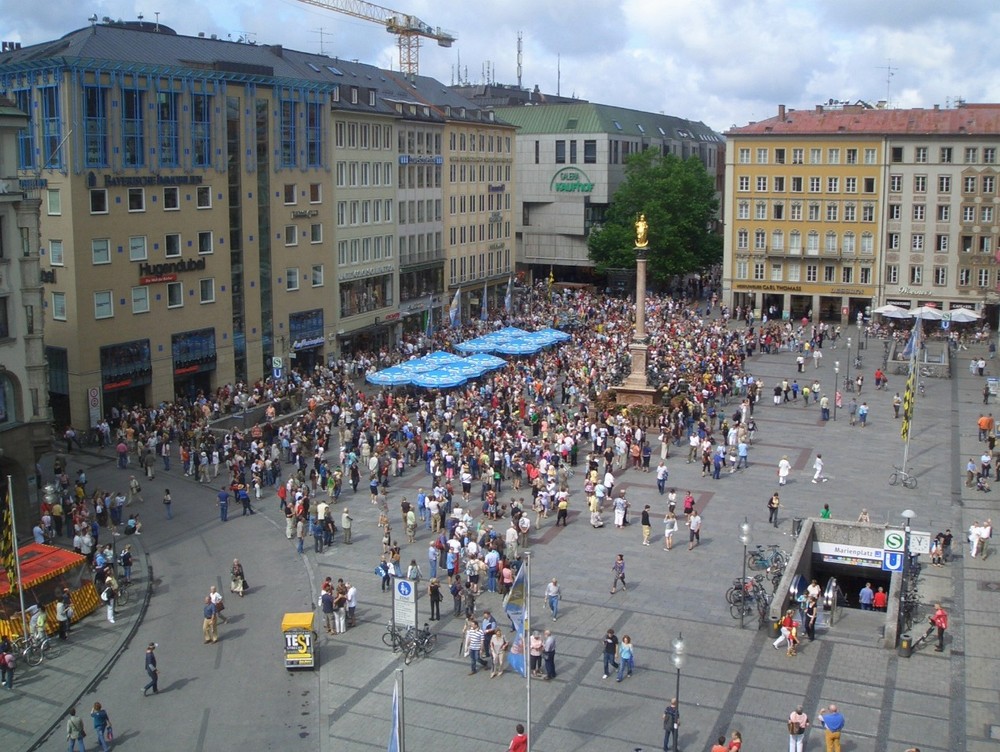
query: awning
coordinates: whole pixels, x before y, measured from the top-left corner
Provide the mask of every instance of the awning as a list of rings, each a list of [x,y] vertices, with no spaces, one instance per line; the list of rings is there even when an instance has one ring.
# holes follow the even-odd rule
[[[19,548],[21,567],[22,590],[28,590],[86,563],[86,558],[74,552],[43,544],[33,543]],[[8,573],[4,572],[0,576],[0,598],[12,593]]]

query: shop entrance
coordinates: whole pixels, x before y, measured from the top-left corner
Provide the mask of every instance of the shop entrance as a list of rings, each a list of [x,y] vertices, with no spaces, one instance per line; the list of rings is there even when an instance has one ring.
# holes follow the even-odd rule
[[[174,394],[179,398],[191,401],[195,399],[201,393],[207,395],[211,394],[211,371],[193,373],[174,377]]]
[[[763,306],[762,315],[766,313],[769,321],[779,320],[783,318],[784,310],[784,296],[781,294],[765,294],[763,297]]]
[[[796,321],[805,318],[811,320],[812,308],[812,296],[808,295],[790,295],[790,303],[791,319]]]

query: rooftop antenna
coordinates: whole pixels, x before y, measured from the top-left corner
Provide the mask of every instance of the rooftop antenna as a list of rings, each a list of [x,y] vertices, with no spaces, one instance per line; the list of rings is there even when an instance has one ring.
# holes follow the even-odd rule
[[[325,32],[324,28],[322,26],[317,30],[312,30],[311,33],[318,34],[319,38],[319,54],[325,54],[324,47],[324,38],[330,34]]]
[[[886,71],[886,83],[887,87],[886,104],[887,108],[891,107],[891,99],[890,95],[891,91],[891,80],[898,68],[891,65],[891,58],[887,58],[887,66],[878,66],[877,69],[884,70]]]
[[[156,11],[158,12],[154,12],[156,19],[155,31],[159,32],[160,29],[159,24],[159,18],[160,12]]]
[[[92,27],[96,30],[96,25],[98,21],[98,17],[95,12],[91,17],[90,16],[87,20],[91,23]]]
[[[517,37],[517,83],[518,89],[522,89],[523,51],[523,33],[518,30]]]
[[[140,11],[137,16],[139,23],[140,28],[142,27],[142,23],[144,18],[144,14]]]

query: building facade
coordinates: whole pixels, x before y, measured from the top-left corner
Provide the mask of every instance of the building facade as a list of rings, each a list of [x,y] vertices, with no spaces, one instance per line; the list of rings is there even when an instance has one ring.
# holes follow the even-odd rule
[[[27,123],[27,115],[8,101],[0,100],[0,503],[6,504],[8,491],[12,495],[19,532],[29,531],[36,520],[29,510],[35,509],[39,491],[35,469],[39,456],[51,448],[52,437],[46,396],[47,388],[43,341],[43,296],[39,248],[39,195],[33,182],[18,180],[18,135]]]
[[[996,152],[1000,123],[1000,105],[962,105],[953,109],[888,110],[857,103],[797,112],[780,106],[776,117],[727,132],[726,183],[727,202],[723,282],[726,302],[772,316],[851,321],[884,302],[908,308],[930,303],[942,309],[974,308],[995,317],[997,277],[997,232]]]
[[[586,246],[591,229],[600,224],[617,189],[624,179],[625,158],[630,154],[651,148],[683,158],[695,157],[701,160],[709,173],[717,176],[717,185],[721,192],[724,170],[724,143],[722,137],[703,124],[670,116],[584,102],[569,104],[539,104],[496,108],[497,117],[518,127],[516,164],[518,191],[516,214],[520,262],[536,276],[553,274],[558,280],[589,281],[593,266]]]
[[[50,398],[57,422],[87,427],[117,404],[149,404],[313,366],[352,352],[395,346],[404,330],[425,326],[448,303],[445,273],[449,257],[477,255],[489,232],[451,248],[445,197],[449,184],[450,128],[490,135],[486,143],[512,143],[513,130],[430,78],[402,79],[398,74],[360,63],[262,45],[183,36],[162,25],[117,22],[91,26],[47,43],[0,53],[0,89],[30,115],[16,145],[20,177],[34,180],[42,195],[41,240],[48,328],[45,341]]]

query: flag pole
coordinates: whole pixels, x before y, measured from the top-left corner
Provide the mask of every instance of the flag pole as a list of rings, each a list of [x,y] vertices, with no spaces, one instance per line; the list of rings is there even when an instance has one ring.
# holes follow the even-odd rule
[[[396,669],[395,672],[397,677],[399,693],[399,701],[398,705],[399,711],[397,722],[398,726],[399,752],[405,752],[405,723],[404,725],[405,709],[404,674],[402,669]]]
[[[530,640],[531,629],[530,624],[530,605],[531,601],[530,578],[530,567],[531,551],[527,549],[524,553],[525,559],[525,596],[524,601],[525,615],[524,619],[525,651],[525,657],[528,661],[525,672],[526,684],[526,752],[530,752],[532,736],[531,723],[531,685],[530,652],[527,648]]]
[[[7,572],[9,584],[13,587],[16,579],[16,584],[18,591],[21,610],[22,635],[28,636],[28,625],[25,610],[24,592],[21,586],[21,568],[16,531],[16,523],[13,496],[12,475],[6,475],[7,483],[7,500],[10,525],[9,536],[14,558],[15,566],[14,578],[11,577],[11,572]]]

